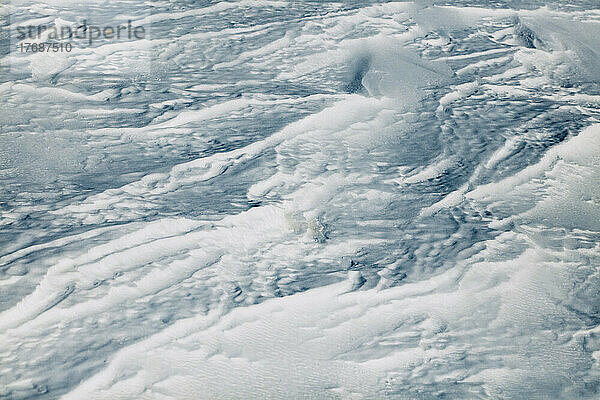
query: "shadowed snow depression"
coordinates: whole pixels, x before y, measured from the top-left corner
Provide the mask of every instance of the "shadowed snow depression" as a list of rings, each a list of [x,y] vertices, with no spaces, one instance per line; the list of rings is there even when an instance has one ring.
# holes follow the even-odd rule
[[[363,1],[238,1],[12,0],[0,6],[0,399],[15,399],[598,399],[600,395],[600,4],[595,0],[550,3],[538,0],[389,2]]]

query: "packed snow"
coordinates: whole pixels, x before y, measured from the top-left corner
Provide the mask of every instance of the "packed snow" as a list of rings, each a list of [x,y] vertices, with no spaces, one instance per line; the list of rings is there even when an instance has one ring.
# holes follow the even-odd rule
[[[549,3],[536,0],[387,2],[365,1],[235,1],[15,0],[1,4],[0,94],[0,399],[598,399],[600,392],[600,8],[596,0]],[[21,43],[47,43],[61,27],[81,27],[82,20],[100,27],[144,27],[144,37],[72,39],[72,51],[23,52]],[[40,36],[21,38],[18,33],[30,26],[44,26]]]

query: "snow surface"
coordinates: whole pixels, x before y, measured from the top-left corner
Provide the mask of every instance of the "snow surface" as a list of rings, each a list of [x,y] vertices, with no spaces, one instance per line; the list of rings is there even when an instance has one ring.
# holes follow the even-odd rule
[[[600,9],[596,0],[553,3],[536,1],[349,2],[244,0],[227,2],[206,1],[14,0],[3,5],[0,55],[0,399],[598,399],[600,392]],[[17,53],[13,27],[35,25],[73,26],[85,18],[100,24],[131,22],[149,29],[147,39],[75,43],[72,53]]]

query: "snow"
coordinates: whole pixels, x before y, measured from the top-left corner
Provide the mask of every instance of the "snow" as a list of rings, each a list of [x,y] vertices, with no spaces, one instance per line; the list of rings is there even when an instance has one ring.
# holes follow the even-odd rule
[[[14,36],[0,58],[0,286],[0,399],[243,399],[251,398],[412,399],[595,399],[600,391],[600,293],[600,119],[598,81],[600,74],[600,13],[593,1],[580,0],[564,4],[535,1],[359,2],[300,1],[164,2],[14,0],[0,14],[10,28],[35,24],[76,25],[83,17],[100,25],[131,21],[148,29],[144,40],[100,41],[89,46],[74,41],[72,53],[18,53]]]

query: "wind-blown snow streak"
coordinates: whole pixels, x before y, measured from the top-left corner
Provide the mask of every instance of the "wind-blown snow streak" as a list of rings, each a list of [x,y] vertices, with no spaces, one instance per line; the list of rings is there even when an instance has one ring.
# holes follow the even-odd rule
[[[582,0],[571,7],[489,8],[397,2],[364,5],[256,0],[199,5],[193,2],[86,2],[85,11],[97,16],[125,18],[152,26],[152,41],[104,43],[62,54],[2,55],[0,67],[7,78],[0,85],[4,104],[0,137],[0,398],[129,399],[339,398],[392,399],[588,399],[600,395],[600,93],[600,12]],[[78,2],[43,1],[9,3],[10,24],[73,23],[84,9]]]

